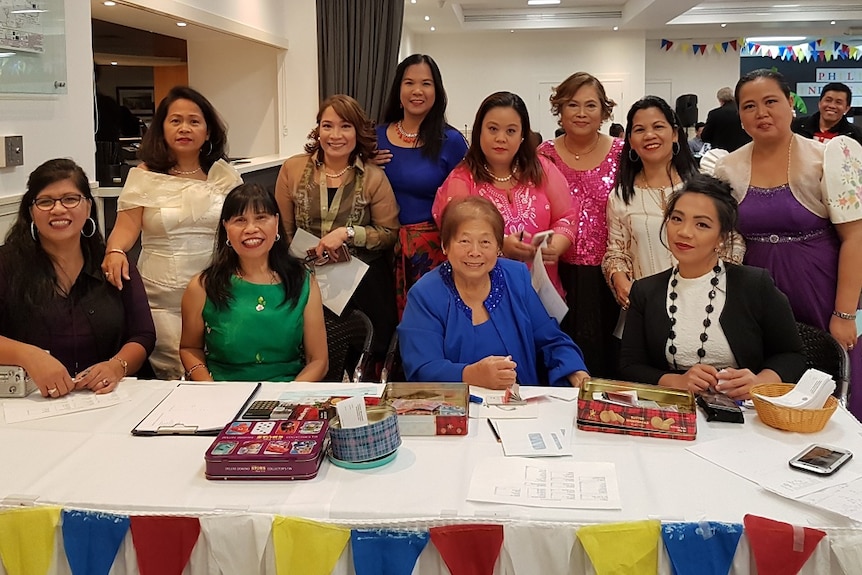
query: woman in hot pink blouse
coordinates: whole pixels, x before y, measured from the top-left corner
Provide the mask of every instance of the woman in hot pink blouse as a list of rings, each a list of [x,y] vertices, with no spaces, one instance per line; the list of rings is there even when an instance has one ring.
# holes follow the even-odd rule
[[[442,211],[453,197],[472,195],[484,197],[494,203],[504,219],[506,235],[502,247],[503,255],[508,258],[531,263],[537,249],[530,240],[534,234],[548,230],[554,231],[547,247],[542,249],[542,257],[551,280],[561,295],[566,296],[560,282],[557,263],[560,257],[572,259],[577,232],[578,204],[570,194],[564,177],[549,159],[537,154],[535,149],[525,138],[531,131],[526,105],[520,97],[510,92],[498,92],[486,98],[479,108],[473,127],[471,145],[464,160],[450,174],[438,191],[432,209],[432,214],[439,227]]]
[[[599,131],[603,123],[610,119],[615,102],[609,99],[600,81],[586,72],[576,72],[557,86],[550,98],[553,113],[558,117],[565,134],[539,145],[538,151],[552,160],[567,180],[570,193],[580,204],[578,227],[578,241],[574,249],[572,265],[564,261],[560,266],[561,282],[566,291],[569,311],[561,326],[584,351],[591,375],[602,377],[613,377],[616,369],[615,351],[619,344],[612,334],[619,315],[619,307],[607,286],[601,270],[601,262],[607,246],[608,231],[606,213],[608,197],[615,185],[620,155],[625,141],[603,134]]]

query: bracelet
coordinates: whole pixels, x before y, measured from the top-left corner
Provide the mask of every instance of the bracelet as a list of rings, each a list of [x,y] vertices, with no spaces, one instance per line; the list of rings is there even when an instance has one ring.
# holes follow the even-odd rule
[[[844,313],[836,310],[832,312],[832,316],[833,315],[841,319],[848,320],[855,320],[857,316],[855,315],[857,314],[852,314]]]
[[[185,372],[185,376],[186,380],[189,380],[193,372],[199,368],[204,367],[205,369],[206,365],[203,363],[198,363],[193,366],[187,370]]]
[[[119,362],[122,367],[123,371],[123,377],[126,377],[128,373],[128,362],[122,358],[118,356],[113,356],[110,360],[115,360]]]
[[[112,248],[114,249],[110,249],[106,250],[106,253],[116,253],[121,254],[126,257],[126,253],[124,250],[117,248]]]

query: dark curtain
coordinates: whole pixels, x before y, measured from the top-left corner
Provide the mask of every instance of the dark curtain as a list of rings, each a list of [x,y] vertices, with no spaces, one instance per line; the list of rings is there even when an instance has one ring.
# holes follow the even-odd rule
[[[363,107],[371,120],[377,120],[381,114],[398,62],[404,7],[404,0],[317,0],[316,9],[317,13],[319,90],[321,100],[331,95],[341,93],[354,97]]]

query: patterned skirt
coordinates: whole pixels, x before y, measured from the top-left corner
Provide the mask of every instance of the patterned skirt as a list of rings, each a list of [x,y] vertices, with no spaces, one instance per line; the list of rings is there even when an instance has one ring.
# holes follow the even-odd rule
[[[422,276],[444,262],[446,258],[442,252],[440,233],[434,222],[424,222],[415,224],[402,225],[399,230],[398,239],[395,248],[396,297],[399,321],[403,313],[407,300],[407,292]]]

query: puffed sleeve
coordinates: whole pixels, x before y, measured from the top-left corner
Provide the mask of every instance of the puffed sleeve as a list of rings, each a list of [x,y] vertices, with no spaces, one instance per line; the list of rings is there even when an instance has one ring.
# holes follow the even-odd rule
[[[432,216],[439,229],[441,224],[442,214],[449,202],[455,198],[470,195],[474,187],[474,183],[469,170],[466,165],[462,162],[451,172],[437,191],[432,207]]]
[[[540,156],[540,162],[546,177],[545,186],[545,192],[550,206],[551,228],[555,234],[561,234],[570,240],[571,246],[564,256],[564,260],[570,263],[574,263],[575,251],[574,246],[576,245],[580,207],[580,202],[570,193],[568,184],[564,176],[551,160],[544,156]]]
[[[355,227],[354,245],[371,250],[384,250],[390,248],[394,245],[400,225],[398,217],[399,207],[390,183],[383,170],[373,165],[365,164],[365,174],[364,193],[368,203],[371,221],[369,225]]]
[[[422,279],[409,290],[406,307],[401,322],[397,328],[403,367],[407,381],[434,382],[459,382],[463,380],[463,370],[469,364],[452,362],[445,357],[444,342],[447,325],[445,307],[440,302],[449,301],[445,286],[439,279],[428,274],[428,280]]]
[[[146,293],[139,273],[135,265],[130,262],[129,269],[130,279],[123,282],[123,289],[120,293],[124,308],[127,337],[125,343],[137,343],[145,349],[148,357],[153,350],[156,338],[155,329]]]
[[[821,182],[821,191],[826,204],[829,218],[834,224],[838,224],[856,221],[862,219],[862,146],[854,140],[845,136],[838,136],[827,143],[824,153],[823,170],[823,176]]]
[[[606,280],[609,286],[613,286],[611,279],[615,272],[624,272],[629,278],[633,277],[633,263],[631,253],[631,231],[626,224],[625,216],[627,205],[617,193],[611,193],[608,198],[607,209],[608,239],[607,249],[602,261],[601,267]]]

